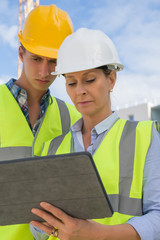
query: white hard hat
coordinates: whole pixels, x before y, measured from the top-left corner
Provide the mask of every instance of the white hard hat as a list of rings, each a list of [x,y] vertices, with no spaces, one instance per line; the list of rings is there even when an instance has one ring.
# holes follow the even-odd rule
[[[65,38],[59,49],[57,59],[57,65],[55,71],[51,74],[57,75],[86,70],[95,68],[106,65],[108,66],[108,69],[116,71],[122,70],[124,67],[120,62],[116,49],[113,43],[109,37],[105,35],[102,31],[98,30],[94,30],[85,28],[81,28]]]

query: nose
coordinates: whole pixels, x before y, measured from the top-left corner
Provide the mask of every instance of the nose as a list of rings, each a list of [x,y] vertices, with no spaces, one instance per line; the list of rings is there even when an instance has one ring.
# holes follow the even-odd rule
[[[47,60],[44,60],[41,65],[40,68],[40,73],[41,77],[45,77],[49,75],[49,65]]]
[[[77,84],[77,95],[85,95],[87,92],[86,87],[82,84]]]

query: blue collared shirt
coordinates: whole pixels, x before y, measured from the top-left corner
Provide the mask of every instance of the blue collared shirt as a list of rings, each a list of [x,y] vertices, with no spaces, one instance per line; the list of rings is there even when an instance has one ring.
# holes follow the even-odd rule
[[[143,181],[143,216],[131,218],[127,223],[133,226],[139,234],[142,240],[160,240],[160,136],[158,132],[154,129],[154,133],[152,142],[150,146],[147,154],[144,168]],[[103,137],[109,130],[119,118],[115,111],[113,114],[98,124],[92,129],[91,134],[91,144],[87,150],[93,155],[97,148],[97,144],[96,140]],[[71,128],[71,132],[74,140],[74,147],[73,151],[75,152],[84,151],[84,146],[83,142],[81,128],[82,130],[83,120],[81,117]],[[47,235],[43,232],[37,232],[34,226],[30,225],[30,229],[36,240],[47,240]]]
[[[115,113],[113,113],[113,114],[95,126],[91,131],[91,144],[87,149],[87,151],[91,153],[93,155],[97,149],[100,141],[103,139],[104,134],[106,135],[107,133],[119,118],[117,114]],[[76,123],[72,125],[71,129],[71,133],[73,137],[74,141],[74,150],[72,151],[77,152],[84,151],[84,147],[83,143],[82,134],[81,130],[83,125],[83,120],[81,117]]]

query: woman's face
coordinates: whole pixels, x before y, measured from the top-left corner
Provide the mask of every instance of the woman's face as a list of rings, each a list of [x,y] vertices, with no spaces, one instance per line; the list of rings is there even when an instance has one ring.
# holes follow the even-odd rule
[[[92,70],[88,70],[65,74],[66,82],[66,88],[67,92],[78,111],[84,116],[88,116],[92,117],[98,115],[100,119],[101,118],[109,116],[111,114],[110,103],[110,90],[113,89],[116,79],[116,72],[112,71],[108,76],[105,75],[102,69],[90,69]]]

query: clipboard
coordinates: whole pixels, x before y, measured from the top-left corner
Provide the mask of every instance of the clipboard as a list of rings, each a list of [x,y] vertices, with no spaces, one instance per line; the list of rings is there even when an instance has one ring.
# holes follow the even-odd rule
[[[93,160],[91,154],[86,152],[80,152],[76,153],[40,157],[36,157],[14,160],[0,161],[0,225],[21,224],[28,223],[32,220],[44,221],[30,212],[33,207],[40,208],[40,202],[45,201],[54,205],[73,217],[84,219],[96,219],[100,218],[111,217],[113,213],[113,210]]]

